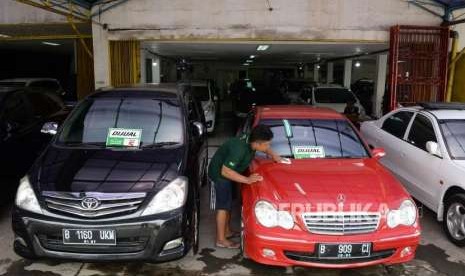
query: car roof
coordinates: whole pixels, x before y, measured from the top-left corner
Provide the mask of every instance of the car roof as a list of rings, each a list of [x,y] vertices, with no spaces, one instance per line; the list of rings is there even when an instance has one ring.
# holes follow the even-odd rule
[[[116,87],[108,87],[97,90],[96,93],[91,95],[90,98],[111,97],[131,97],[148,98],[156,96],[156,97],[169,98],[177,98],[179,94],[180,89],[182,89],[183,84],[171,83],[163,83],[159,84],[147,84],[127,85],[123,85]]]
[[[297,119],[301,118],[310,119],[346,119],[343,115],[334,110],[329,108],[309,106],[307,105],[274,105],[272,106],[261,106],[257,107],[257,114],[259,118],[264,119],[269,119],[292,118]]]
[[[57,82],[57,79],[51,78],[13,78],[11,79],[4,79],[0,80],[0,84],[2,82],[25,82],[42,81],[52,81]]]
[[[403,107],[396,110],[402,111],[401,110],[417,112],[425,112],[429,113],[433,115],[439,120],[465,120],[465,110],[455,109],[427,109],[420,106],[413,106],[409,107]]]

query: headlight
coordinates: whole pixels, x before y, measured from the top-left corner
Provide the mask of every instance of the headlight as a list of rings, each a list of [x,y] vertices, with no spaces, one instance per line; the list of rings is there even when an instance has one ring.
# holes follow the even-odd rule
[[[279,226],[285,229],[292,229],[294,226],[294,221],[292,216],[289,212],[283,211],[277,211],[274,206],[270,203],[266,201],[258,201],[255,206],[255,215],[259,223],[263,226],[268,228],[275,227]]]
[[[42,214],[42,210],[38,201],[36,197],[35,193],[30,184],[28,176],[24,176],[20,181],[19,187],[18,187],[16,195],[15,202],[16,206],[24,210],[25,210],[36,213]]]
[[[188,188],[188,180],[184,177],[178,177],[157,193],[147,206],[143,212],[141,216],[152,215],[157,214],[169,211],[174,210],[181,207],[185,204],[187,198]]]
[[[393,228],[397,227],[399,225],[411,226],[415,223],[417,216],[417,211],[414,203],[410,200],[406,200],[404,201],[403,201],[399,208],[400,209],[389,211],[387,215],[387,223],[388,227]]]

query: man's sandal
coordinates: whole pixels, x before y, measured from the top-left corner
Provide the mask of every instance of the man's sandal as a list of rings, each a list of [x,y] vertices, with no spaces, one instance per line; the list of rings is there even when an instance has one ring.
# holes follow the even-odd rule
[[[216,242],[216,247],[220,248],[231,249],[238,249],[240,248],[240,244],[236,243],[231,243],[228,245],[222,243]]]

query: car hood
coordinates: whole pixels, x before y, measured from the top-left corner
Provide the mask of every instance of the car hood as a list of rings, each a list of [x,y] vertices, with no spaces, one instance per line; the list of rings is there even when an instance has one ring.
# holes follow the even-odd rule
[[[309,208],[313,211],[319,211],[319,209],[334,206],[342,206],[342,210],[337,207],[341,211],[376,211],[384,207],[397,208],[396,203],[404,199],[409,198],[408,194],[389,172],[382,167],[375,159],[368,159],[328,160],[321,159],[303,160],[293,160],[291,165],[273,163],[269,161],[259,160],[254,161],[253,170],[264,177],[264,181],[255,185],[259,197],[271,199],[278,203],[292,204],[296,203],[305,204],[305,208]],[[344,195],[344,204],[340,205],[339,196]]]
[[[37,162],[32,170],[31,178],[40,191],[87,192],[112,192],[116,193],[133,192],[150,192],[159,185],[173,180],[180,174],[181,164],[184,157],[184,147],[165,149],[149,149],[130,151],[121,151],[105,149],[86,149],[60,148],[51,145]]]

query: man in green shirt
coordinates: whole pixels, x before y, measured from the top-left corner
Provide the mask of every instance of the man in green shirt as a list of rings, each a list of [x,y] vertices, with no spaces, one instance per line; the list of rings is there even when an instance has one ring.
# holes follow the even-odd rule
[[[252,184],[262,180],[262,176],[255,174],[248,176],[242,175],[247,169],[255,155],[255,151],[261,151],[272,157],[275,162],[281,162],[281,157],[273,152],[270,147],[273,134],[269,127],[264,125],[258,125],[253,129],[248,137],[238,137],[232,138],[227,141],[217,150],[210,163],[209,168],[209,176],[214,184],[215,194],[216,225],[217,229],[216,246],[226,248],[238,248],[239,244],[231,242],[227,239],[236,235],[230,229],[230,222],[232,203],[232,197],[233,183]]]

